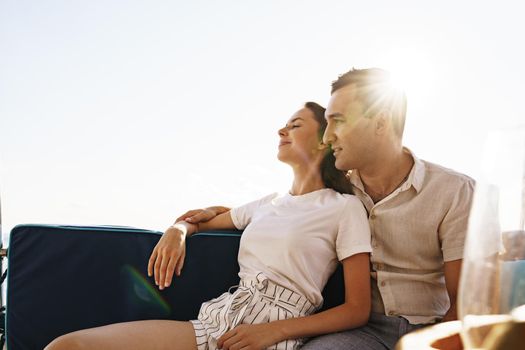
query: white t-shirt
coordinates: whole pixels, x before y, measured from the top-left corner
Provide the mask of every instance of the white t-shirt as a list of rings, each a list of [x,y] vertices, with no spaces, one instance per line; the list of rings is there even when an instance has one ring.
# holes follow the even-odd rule
[[[230,211],[233,223],[239,229],[244,230],[240,243],[238,258],[240,269],[239,278],[251,278],[261,272],[274,282],[304,295],[316,306],[320,306],[323,300],[321,293],[328,279],[336,269],[338,262],[354,254],[365,252],[371,252],[370,233],[366,210],[360,200],[353,195],[341,194],[331,189],[322,189],[302,195],[294,196],[289,194],[281,195],[273,194],[234,209]]]

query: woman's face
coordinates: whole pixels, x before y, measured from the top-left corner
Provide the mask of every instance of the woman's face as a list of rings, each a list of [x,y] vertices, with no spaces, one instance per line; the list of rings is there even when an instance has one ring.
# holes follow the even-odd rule
[[[321,141],[318,136],[319,124],[315,119],[312,111],[305,107],[296,112],[288,121],[285,126],[278,131],[280,138],[278,150],[278,159],[290,165],[302,165],[312,163],[321,159],[324,154],[324,150],[320,147]]]

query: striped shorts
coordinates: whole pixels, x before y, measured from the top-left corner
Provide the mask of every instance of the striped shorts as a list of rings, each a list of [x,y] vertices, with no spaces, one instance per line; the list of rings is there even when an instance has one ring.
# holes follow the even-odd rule
[[[227,292],[216,298],[203,303],[200,309],[197,320],[191,320],[195,331],[198,350],[217,350],[217,341],[222,335],[240,324],[257,324],[304,316],[313,313],[316,309],[307,298],[289,289],[275,284],[260,272],[255,278],[241,280],[239,286],[233,293]],[[289,350],[298,348],[303,342],[303,338],[283,341],[268,348],[278,350],[284,349]]]

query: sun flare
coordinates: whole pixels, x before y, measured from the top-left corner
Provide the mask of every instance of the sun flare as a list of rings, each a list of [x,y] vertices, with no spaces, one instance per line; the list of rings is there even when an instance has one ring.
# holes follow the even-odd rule
[[[413,50],[403,50],[396,53],[392,53],[388,55],[381,66],[390,72],[391,76],[391,83],[394,88],[400,90],[405,91],[410,101],[417,101],[424,102],[430,96],[435,89],[435,77],[434,79],[435,68],[431,60],[418,53]]]

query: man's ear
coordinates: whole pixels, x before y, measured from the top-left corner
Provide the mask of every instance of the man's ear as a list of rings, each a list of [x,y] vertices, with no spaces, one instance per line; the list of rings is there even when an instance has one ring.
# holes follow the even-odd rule
[[[386,133],[391,126],[392,118],[392,114],[390,110],[386,109],[383,109],[377,113],[374,119],[375,119],[375,133],[378,135],[382,135]]]

